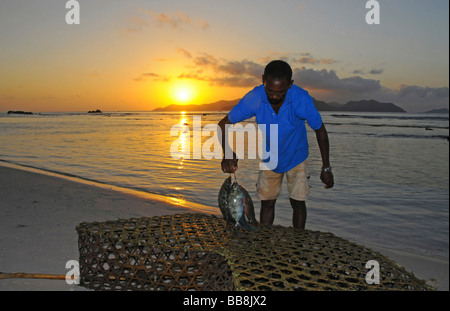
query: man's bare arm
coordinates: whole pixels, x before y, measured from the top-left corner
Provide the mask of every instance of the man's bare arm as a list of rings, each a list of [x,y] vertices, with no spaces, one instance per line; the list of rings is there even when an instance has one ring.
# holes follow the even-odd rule
[[[331,169],[329,155],[329,144],[328,133],[323,123],[322,126],[317,130],[315,132],[321,155],[322,161],[322,171],[320,177],[322,181],[325,185],[325,188],[332,188],[334,185],[334,178]],[[329,168],[329,170],[326,169]]]
[[[228,118],[228,115],[221,120],[218,124],[221,130],[221,143],[224,155],[221,164],[222,171],[225,173],[235,173],[238,168],[238,158],[237,160],[236,155],[233,151],[233,158],[231,159],[226,159],[225,156],[225,148],[227,143],[226,138],[226,125],[228,124],[232,124]]]

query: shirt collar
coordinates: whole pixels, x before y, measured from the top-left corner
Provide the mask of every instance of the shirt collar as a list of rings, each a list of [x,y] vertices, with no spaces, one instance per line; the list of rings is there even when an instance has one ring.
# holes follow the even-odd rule
[[[292,90],[293,86],[290,86],[292,87],[288,89],[283,106],[291,104],[292,100]],[[264,84],[263,84],[260,86],[262,90],[262,96],[264,103],[270,106],[270,104],[267,97],[267,93],[266,95]]]

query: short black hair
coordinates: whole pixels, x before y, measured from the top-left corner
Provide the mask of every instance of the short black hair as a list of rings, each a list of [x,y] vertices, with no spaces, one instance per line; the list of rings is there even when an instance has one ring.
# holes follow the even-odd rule
[[[273,79],[277,80],[286,79],[289,83],[292,79],[292,69],[288,63],[284,61],[280,60],[273,60],[275,61],[271,61],[265,68],[264,73],[265,78],[270,77]]]

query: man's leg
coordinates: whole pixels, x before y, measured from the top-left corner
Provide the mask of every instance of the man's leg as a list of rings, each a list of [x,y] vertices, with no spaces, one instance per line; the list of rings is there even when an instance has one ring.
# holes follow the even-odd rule
[[[304,229],[306,221],[307,216],[306,207],[306,202],[309,192],[308,176],[307,167],[307,159],[286,173],[287,179],[288,190],[290,201],[291,206],[293,209],[293,216],[292,221],[294,228]]]
[[[294,228],[305,229],[306,220],[307,216],[306,205],[305,201],[300,201],[290,198],[290,202],[293,209],[293,215],[292,219],[293,225]]]
[[[272,225],[274,220],[274,213],[275,203],[281,191],[281,187],[284,174],[282,173],[276,173],[272,171],[268,170],[261,170],[259,174],[257,185],[257,193],[258,197],[261,201],[260,218],[260,223],[263,225]]]
[[[274,210],[276,199],[272,200],[262,200],[261,202],[260,217],[260,223],[264,225],[272,225],[274,220]]]

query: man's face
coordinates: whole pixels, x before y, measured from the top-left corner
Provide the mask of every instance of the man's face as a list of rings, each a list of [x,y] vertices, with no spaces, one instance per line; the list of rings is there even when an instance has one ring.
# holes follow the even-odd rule
[[[286,79],[275,79],[268,77],[263,76],[263,82],[265,87],[265,91],[268,98],[270,104],[277,106],[283,103],[286,96],[287,92],[292,85],[294,81],[289,81]]]

